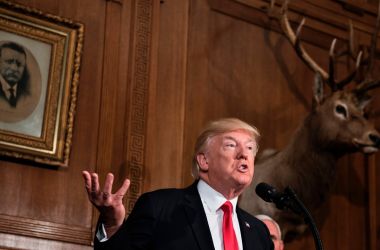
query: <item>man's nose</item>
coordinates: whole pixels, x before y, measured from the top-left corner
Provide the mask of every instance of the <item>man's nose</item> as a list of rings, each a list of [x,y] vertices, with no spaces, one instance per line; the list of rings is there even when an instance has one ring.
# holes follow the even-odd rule
[[[248,153],[249,155],[248,149],[240,146],[239,148],[238,146],[237,158],[240,159],[245,159],[245,161],[248,157]]]
[[[19,67],[18,66],[16,63],[11,63],[10,65],[9,63],[9,68],[14,71],[17,71]]]

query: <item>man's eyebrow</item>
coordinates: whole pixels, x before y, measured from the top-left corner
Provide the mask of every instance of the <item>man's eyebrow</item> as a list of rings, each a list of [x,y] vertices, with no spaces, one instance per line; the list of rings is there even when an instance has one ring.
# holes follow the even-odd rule
[[[235,140],[235,141],[237,140],[233,137],[228,135],[226,136],[224,136],[223,139],[228,139]]]
[[[223,137],[223,141],[224,140],[228,139],[236,141],[238,140],[234,137],[229,135],[227,135]],[[245,141],[245,143],[254,143],[254,141],[251,137],[249,140]]]

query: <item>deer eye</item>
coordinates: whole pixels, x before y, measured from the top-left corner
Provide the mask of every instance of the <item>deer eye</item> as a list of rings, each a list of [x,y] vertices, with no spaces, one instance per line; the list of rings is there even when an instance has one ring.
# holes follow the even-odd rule
[[[347,118],[347,112],[346,107],[345,107],[342,105],[338,104],[335,108],[335,112],[339,115],[344,117],[342,118]]]

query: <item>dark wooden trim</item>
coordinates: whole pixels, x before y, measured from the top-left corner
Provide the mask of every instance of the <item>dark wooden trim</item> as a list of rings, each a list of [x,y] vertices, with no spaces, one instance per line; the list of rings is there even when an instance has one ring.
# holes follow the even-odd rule
[[[87,228],[55,223],[25,218],[16,217],[14,216],[0,215],[0,231],[4,233],[11,234],[27,236],[36,237],[40,238],[60,241],[81,244],[86,245],[90,245],[92,241],[92,235],[91,228]]]
[[[348,19],[352,20],[355,28],[355,32],[364,34],[361,38],[360,43],[366,45],[370,45],[370,38],[374,29],[376,17],[376,5],[371,10],[371,6],[367,5],[363,8],[363,12],[359,15],[345,9],[339,2],[322,0],[318,1],[306,0],[300,1],[290,1],[288,8],[288,15],[290,22],[296,25],[301,21],[302,17],[307,18],[301,35],[301,39],[312,44],[322,48],[328,49],[332,40],[335,38],[344,41],[348,40]],[[269,2],[268,0],[208,0],[210,6],[213,10],[241,20],[249,22],[280,33],[280,29],[277,23],[267,17],[266,12]]]
[[[377,233],[377,197],[377,186],[378,184],[376,176],[376,155],[373,155],[368,157],[368,171],[367,175],[368,181],[368,193],[369,199],[368,204],[369,202],[368,209],[368,224],[369,230],[368,234],[369,240],[369,246],[370,246],[369,250],[376,250],[378,249],[378,245],[377,240],[378,240]]]
[[[121,5],[123,4],[123,0],[105,0],[108,2],[112,2],[117,3]]]

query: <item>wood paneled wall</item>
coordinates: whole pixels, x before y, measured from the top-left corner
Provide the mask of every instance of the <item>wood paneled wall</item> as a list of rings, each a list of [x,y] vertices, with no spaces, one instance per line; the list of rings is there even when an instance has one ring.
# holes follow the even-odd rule
[[[237,117],[256,125],[262,132],[261,148],[282,148],[288,142],[300,121],[310,111],[313,75],[297,57],[276,26],[268,20],[263,9],[269,3],[264,0],[24,0],[14,0],[14,2],[81,22],[85,25],[85,36],[80,75],[79,92],[69,168],[52,168],[25,162],[14,162],[0,158],[0,249],[90,249],[97,215],[87,200],[81,175],[83,169],[98,171],[101,181],[109,170],[116,175],[115,187],[127,176],[133,181],[125,203],[129,212],[140,193],[164,187],[183,187],[191,183],[190,167],[194,141],[202,126],[211,119],[229,116]],[[336,183],[331,198],[325,203],[327,222],[319,226],[326,249],[378,249],[380,244],[379,194],[380,190],[378,154],[367,158],[357,153],[343,158],[339,163]],[[309,19],[302,37],[309,52],[321,65],[327,65],[328,46],[333,35],[344,41],[347,36],[346,22],[349,17],[358,25],[357,39],[367,44],[375,19],[376,6],[364,1],[350,1],[361,13],[348,11],[347,2],[322,0],[318,1],[294,0],[290,6],[291,20],[299,20],[303,14]],[[287,249],[313,249],[313,242],[310,235],[287,245]],[[379,97],[373,104],[375,112],[375,122],[380,128]]]

